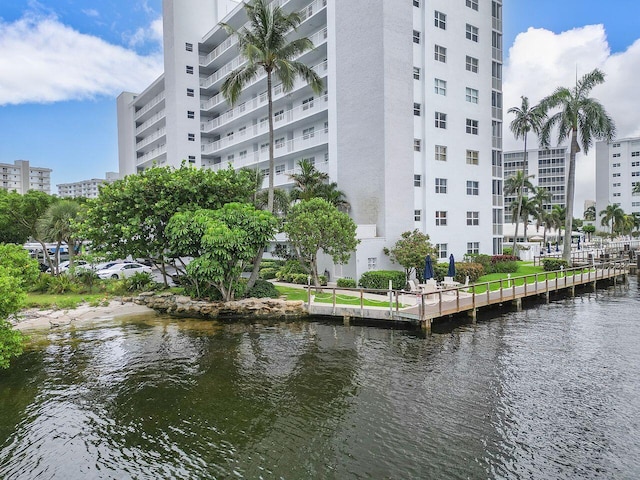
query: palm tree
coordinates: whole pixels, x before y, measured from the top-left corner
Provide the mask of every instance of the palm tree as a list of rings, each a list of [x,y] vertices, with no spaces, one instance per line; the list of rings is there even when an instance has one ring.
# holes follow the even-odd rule
[[[596,86],[604,82],[604,73],[597,68],[577,80],[574,88],[559,87],[549,96],[543,99],[540,104],[545,112],[557,108],[561,109],[547,119],[541,131],[541,142],[543,146],[549,147],[552,130],[557,127],[558,133],[558,145],[570,137],[570,150],[569,167],[567,175],[566,206],[568,213],[565,220],[565,229],[568,233],[564,239],[563,257],[571,266],[571,239],[575,185],[575,162],[576,154],[582,149],[586,155],[594,140],[612,140],[615,134],[615,126],[613,121],[599,101],[589,97],[591,90]]]
[[[524,228],[524,233],[525,243],[527,240],[527,229],[530,221],[530,217],[536,213],[537,207],[536,203],[531,199],[527,197],[522,197],[521,199],[520,206],[516,203],[512,204],[512,210],[513,218],[515,218],[517,223],[522,220]],[[518,206],[520,211],[520,218],[516,217]],[[515,236],[514,239],[515,242]]]
[[[521,197],[530,190],[535,188],[530,180],[535,175],[528,175],[522,170],[518,170],[504,181],[504,185],[503,190],[505,195],[510,196],[516,196],[518,199],[518,203]],[[517,237],[518,229],[518,224],[520,216],[517,213],[517,208],[512,208],[518,204],[512,202],[511,206],[514,213],[512,216],[512,222],[515,222],[516,226],[514,237],[514,242]],[[515,256],[515,242],[513,251]],[[527,192],[524,191],[526,187]]]
[[[322,80],[314,70],[303,63],[293,60],[299,55],[314,48],[313,43],[305,37],[289,41],[287,37],[290,30],[295,30],[301,22],[301,17],[297,12],[287,13],[278,6],[272,5],[266,0],[254,0],[244,5],[250,25],[237,30],[226,24],[221,24],[228,33],[237,36],[239,54],[246,60],[246,64],[231,72],[220,89],[230,105],[235,105],[246,85],[261,74],[266,72],[269,128],[269,183],[267,208],[270,212],[274,212],[274,177],[275,173],[274,160],[273,95],[272,87],[274,76],[281,82],[283,92],[290,92],[293,88],[295,79],[300,76],[309,84],[314,92],[321,93],[324,89]]]
[[[76,241],[76,232],[73,223],[81,210],[81,206],[77,202],[70,200],[61,200],[51,205],[37,223],[37,229],[39,236],[47,241],[57,242],[57,261],[55,265],[59,265],[59,254],[62,243],[66,243],[69,251],[69,263],[72,268],[75,251]],[[57,274],[59,272],[57,267],[51,270]]]
[[[553,205],[551,211],[548,215],[548,222],[550,227],[556,229],[558,233],[558,237],[562,237],[562,229],[565,224],[566,216],[566,208],[559,205]]]
[[[288,174],[289,179],[293,181],[294,185],[292,192],[292,196],[294,200],[308,200],[318,196],[319,191],[324,183],[329,180],[329,175],[316,169],[313,163],[307,159],[303,159],[298,162],[299,173]]]
[[[521,108],[515,107],[510,108],[507,112],[515,114],[515,118],[510,124],[510,129],[516,139],[524,138],[524,150],[523,163],[521,172],[522,174],[520,178],[523,182],[518,190],[517,207],[515,210],[515,218],[519,220],[523,200],[524,182],[526,177],[527,155],[527,143],[528,133],[532,131],[533,133],[538,134],[541,129],[546,116],[544,110],[538,106],[530,107],[528,97],[522,96]],[[513,254],[517,256],[517,249],[516,240],[518,232],[518,222],[516,219],[515,231],[513,243]]]
[[[544,207],[551,199],[551,194],[545,187],[539,187],[534,190],[534,195],[531,199],[534,204],[536,208],[533,214],[535,218],[536,222],[536,231],[538,232],[541,225],[544,223],[546,214]]]
[[[594,205],[590,205],[584,212],[583,216],[585,221],[595,221],[596,219],[596,208]]]
[[[610,226],[611,230],[611,235],[613,238],[614,230],[617,225],[623,221],[625,213],[619,205],[614,204],[612,205],[608,205],[605,209],[600,211],[599,214],[602,217],[601,222],[601,226]]]

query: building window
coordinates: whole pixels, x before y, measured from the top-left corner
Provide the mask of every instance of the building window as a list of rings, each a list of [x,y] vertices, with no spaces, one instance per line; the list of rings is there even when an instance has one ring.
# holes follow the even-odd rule
[[[194,67],[192,66],[188,66],[187,64],[186,69],[186,73],[189,74],[193,74],[194,72]]]
[[[469,88],[471,87],[466,87],[466,91],[465,96],[466,101],[471,103],[478,104],[478,99],[479,93],[477,89]]]
[[[306,140],[314,137],[314,127],[308,127],[310,128],[303,129],[303,139]]]
[[[619,193],[613,193],[613,197],[620,197],[621,195],[621,193],[617,192]]]
[[[195,156],[189,155],[188,158],[188,162],[191,163],[195,163],[196,158]]]
[[[245,159],[247,156],[247,150],[244,150],[239,152],[239,158],[241,159]]]
[[[414,221],[418,221],[417,222],[421,221],[421,210],[414,210]]]
[[[420,32],[416,30],[413,30],[413,42],[417,44],[420,44]]]
[[[446,53],[447,49],[446,48],[439,45],[435,45],[434,48],[434,59],[437,61],[441,62],[446,63]]]
[[[479,182],[477,181],[467,181],[466,184],[466,191],[467,195],[472,195],[476,196],[479,195]]]
[[[187,111],[187,118],[190,119],[194,119],[195,117],[195,112],[193,111]]]
[[[466,218],[467,226],[478,226],[479,224],[479,212],[477,211],[467,211],[466,214]]]
[[[478,254],[480,253],[479,246],[479,242],[467,242],[467,254],[474,255],[474,254]]]
[[[434,157],[436,161],[446,161],[447,159],[447,147],[442,145],[435,145],[435,157]]]
[[[466,70],[474,73],[478,73],[478,69],[479,61],[476,57],[466,56]]]
[[[419,152],[421,151],[421,140],[419,139],[414,139],[414,151]]]
[[[284,137],[276,139],[274,145],[276,149],[277,149],[281,148],[285,146],[285,138]]]
[[[227,156],[227,160],[230,164],[231,163],[234,161],[234,154],[230,154]]]
[[[621,175],[621,173],[613,173],[613,175],[611,176],[616,177],[620,177]]]
[[[477,42],[478,42],[478,28],[472,25],[468,24],[466,24],[466,38],[472,41]]]
[[[194,97],[194,89],[188,88],[186,90],[187,92],[187,96],[192,97]]]
[[[418,67],[413,67],[413,76],[414,80],[420,80],[420,68]]]
[[[443,178],[435,178],[435,193],[444,194],[448,193],[447,192],[447,179]]]
[[[635,167],[640,166],[640,161],[635,161],[631,162],[631,167]]]
[[[622,145],[619,143],[614,143],[612,144],[613,148],[618,148]]]
[[[195,134],[193,133],[188,133],[188,141],[195,141]]]
[[[479,163],[479,152],[477,151],[471,150],[467,150],[466,153],[466,163],[472,165],[478,165]]]
[[[478,121],[476,120],[470,119],[466,119],[466,133],[472,134],[474,135],[478,135]]]
[[[445,242],[444,244],[436,244],[435,246],[438,252],[438,258],[443,259],[449,258],[448,257],[448,246]]]
[[[447,211],[436,211],[435,214],[435,218],[436,226],[446,226],[447,224]]]
[[[618,158],[622,155],[619,153],[614,153],[613,156],[613,158]]]
[[[613,163],[612,166],[614,168],[620,167],[621,165],[621,163]]]
[[[285,173],[285,164],[275,165],[275,173],[276,175],[280,175]]]
[[[636,157],[640,156],[640,151],[633,151],[635,152],[631,152],[631,157]]]
[[[435,127],[438,128],[446,129],[446,126],[447,114],[440,112],[435,112]]]
[[[185,47],[186,51],[192,52],[193,50],[193,44],[191,43],[185,43]]]
[[[445,30],[446,28],[446,14],[443,13],[436,10],[435,12],[434,10],[434,23],[435,27]]]
[[[419,9],[420,5],[420,0],[413,0],[413,5],[414,7],[418,7]]]
[[[434,80],[434,90],[435,94],[446,96],[446,88],[447,82],[443,80],[436,78]]]
[[[414,103],[413,106],[413,112],[415,116],[420,116],[421,114],[421,104],[419,103]]]
[[[368,269],[369,270],[375,270],[377,267],[377,257],[368,257],[367,261]]]
[[[478,11],[478,0],[466,0],[466,6],[476,11]]]
[[[302,101],[302,109],[305,110],[310,109],[308,108],[313,108],[314,102],[314,97],[311,97]]]
[[[414,174],[414,187],[421,187],[421,175],[417,174]]]

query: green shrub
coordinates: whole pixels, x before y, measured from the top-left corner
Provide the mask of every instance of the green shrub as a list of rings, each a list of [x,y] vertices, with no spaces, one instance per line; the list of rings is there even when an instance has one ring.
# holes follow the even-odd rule
[[[558,271],[563,267],[566,269],[568,265],[566,261],[562,259],[549,258],[543,260],[543,267],[544,271]]]
[[[468,263],[456,263],[456,272],[455,281],[462,283],[466,283],[466,277],[469,276],[470,283],[476,282],[481,276],[485,274],[484,268],[481,264],[477,263]]]
[[[512,247],[503,247],[503,254],[506,255],[511,255],[513,254],[513,250]]]
[[[266,280],[276,278],[277,270],[275,267],[266,267],[260,269],[259,275],[261,279]]]
[[[78,293],[79,288],[72,277],[64,274],[56,276],[51,276],[51,279],[49,281],[49,287],[47,292],[51,294]]]
[[[40,273],[35,282],[31,285],[29,290],[30,292],[45,293],[49,292],[52,276],[47,273]]]
[[[360,278],[359,285],[364,288],[371,289],[388,289],[390,279],[392,282],[392,289],[403,289],[406,285],[406,276],[404,271],[386,270],[379,270],[377,271],[369,271],[364,273]]]
[[[138,272],[123,280],[123,284],[124,288],[127,292],[137,292],[157,290],[159,288],[159,284],[154,281],[149,273],[143,272]]]
[[[256,280],[254,286],[246,293],[246,297],[251,298],[279,298],[279,293],[276,288],[272,283],[265,280]]]
[[[344,288],[356,288],[357,285],[355,280],[351,278],[339,278],[337,281],[337,287]]]
[[[508,262],[517,261],[518,259],[519,258],[512,255],[502,254],[504,255],[495,255],[491,257],[491,263],[494,264],[502,262]]]
[[[516,261],[498,261],[500,262],[493,263],[491,267],[490,273],[515,273],[518,269],[518,265]]]
[[[303,268],[299,261],[295,260],[288,260],[278,271],[276,275],[277,279],[287,282],[293,282],[291,275],[298,274],[303,274],[307,275],[307,271]]]

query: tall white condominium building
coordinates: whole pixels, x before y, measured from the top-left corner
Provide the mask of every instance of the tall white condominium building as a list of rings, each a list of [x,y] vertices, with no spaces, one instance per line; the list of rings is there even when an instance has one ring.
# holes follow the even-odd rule
[[[555,204],[565,208],[566,203],[565,190],[566,186],[565,167],[568,163],[568,152],[566,147],[557,147],[549,149],[527,149],[527,162],[524,162],[524,151],[518,151],[504,152],[504,180],[514,175],[524,167],[526,175],[531,176],[529,180],[535,188],[543,187],[550,193],[551,199],[542,206],[549,213]],[[505,223],[513,223],[512,206],[518,197],[512,195],[504,195]],[[531,194],[533,192],[525,192]]]
[[[609,143],[601,142],[596,142],[596,210],[597,214],[611,204],[618,204],[627,214],[634,213],[640,213],[640,194],[633,192],[634,187],[640,183],[640,137],[615,140]],[[596,224],[600,224],[600,218],[598,214]]]
[[[15,160],[14,164],[0,163],[0,187],[9,191],[15,191],[20,194],[24,194],[30,190],[42,191],[50,195],[51,183],[50,178],[52,170],[48,168],[36,167],[30,166],[29,160]]]
[[[91,198],[97,198],[99,193],[99,186],[106,183],[111,183],[119,178],[119,172],[106,172],[106,179],[101,179],[95,178],[76,182],[61,184],[57,185],[59,196],[65,198],[76,198],[80,197]]]
[[[300,159],[309,159],[346,193],[361,243],[356,254],[345,268],[336,267],[331,276],[359,276],[368,269],[392,268],[382,249],[393,245],[404,231],[418,229],[429,234],[442,259],[453,253],[459,260],[466,252],[500,253],[502,249],[502,0],[274,0],[286,10],[299,12],[303,21],[294,35],[310,37],[316,48],[298,58],[314,68],[325,82],[325,94],[317,95],[301,80],[286,94],[278,84],[274,86],[276,186],[287,187]],[[120,174],[131,174],[156,164],[178,166],[184,160],[204,168],[250,167],[268,171],[268,132],[265,76],[247,86],[237,104],[231,109],[222,96],[220,88],[228,73],[245,62],[238,54],[235,41],[218,24],[221,20],[239,29],[247,20],[242,4],[221,0],[163,0],[165,73],[140,94],[122,93],[118,99]]]

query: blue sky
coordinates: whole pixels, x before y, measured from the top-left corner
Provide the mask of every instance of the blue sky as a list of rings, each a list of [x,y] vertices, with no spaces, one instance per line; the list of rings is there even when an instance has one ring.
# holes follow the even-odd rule
[[[52,193],[56,193],[55,184],[103,176],[106,171],[118,171],[115,97],[123,90],[139,91],[161,72],[162,62],[160,54],[161,0],[6,0],[0,2],[0,163],[26,158],[35,165],[53,168]],[[610,0],[604,8],[601,0],[504,0],[505,107],[518,104],[520,95],[527,95],[533,100],[570,81],[569,72],[578,67],[583,73],[596,66],[611,70],[612,88],[603,95],[623,121],[618,130],[624,136],[639,134],[632,125],[639,125],[640,108],[630,108],[628,99],[621,98],[626,86],[626,77],[637,78],[640,73],[640,54],[629,48],[639,37],[640,0]],[[579,185],[577,194],[589,199],[591,178],[585,176],[582,194]],[[627,74],[618,66],[621,62],[630,67]],[[547,72],[543,78],[531,74],[531,68],[535,72]],[[509,148],[508,131],[505,127],[505,144]],[[635,85],[628,90],[635,97]],[[604,27],[584,28],[588,25],[600,25]],[[541,30],[527,32],[530,27]]]

